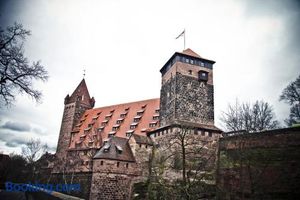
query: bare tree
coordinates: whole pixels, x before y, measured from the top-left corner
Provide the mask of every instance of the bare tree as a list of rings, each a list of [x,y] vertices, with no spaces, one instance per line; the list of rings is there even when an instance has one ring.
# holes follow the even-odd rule
[[[39,91],[33,88],[33,80],[39,80],[46,81],[48,78],[48,73],[40,63],[40,61],[34,62],[31,64],[26,56],[24,56],[24,42],[26,39],[26,37],[30,35],[30,31],[23,28],[21,24],[16,23],[12,26],[8,26],[5,30],[0,26],[0,105],[3,104],[7,106],[11,105],[15,100],[16,93],[24,93],[28,95],[38,102],[40,102],[42,93]]]
[[[225,127],[228,131],[236,131],[245,130],[250,132],[257,131],[268,130],[276,128],[279,126],[279,122],[275,119],[275,115],[272,107],[269,103],[262,101],[257,101],[252,105],[248,103],[243,103],[241,104],[236,101],[235,105],[229,105],[227,111],[222,113],[224,114],[221,117],[221,121],[224,123]]]
[[[160,140],[159,151],[155,153],[154,159],[152,159],[152,179],[158,184],[166,190],[171,187],[173,190],[173,194],[176,190],[177,196],[169,199],[179,198],[192,199],[200,196],[199,191],[195,188],[200,186],[208,171],[212,169],[208,166],[214,162],[215,154],[215,148],[211,148],[212,146],[213,140],[209,141],[206,137],[201,139],[201,136],[197,136],[198,132],[192,127],[182,125],[174,129],[174,132],[164,136],[168,139],[161,141]],[[162,177],[165,171],[172,174],[174,181],[180,184],[173,184],[165,182]],[[181,174],[182,175],[177,177],[176,174]],[[177,171],[177,173],[173,172]]]
[[[290,113],[289,118],[285,120],[286,124],[290,126],[300,123],[300,74],[297,79],[291,83],[283,90],[281,95],[280,96],[280,101],[282,101],[282,100],[290,104]]]
[[[31,138],[31,139],[27,142],[25,147],[22,147],[22,155],[25,157],[29,164],[31,164],[35,162],[36,160],[40,158],[40,156],[46,152],[48,148],[47,144],[42,144],[40,140],[41,139],[36,139],[36,140]]]

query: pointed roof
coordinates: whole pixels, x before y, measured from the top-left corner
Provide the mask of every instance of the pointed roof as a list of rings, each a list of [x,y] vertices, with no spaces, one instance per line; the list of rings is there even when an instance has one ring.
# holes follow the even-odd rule
[[[195,57],[199,58],[203,58],[198,54],[194,52],[194,51],[189,48],[188,48],[184,50],[183,50],[182,54],[183,54]]]
[[[68,102],[74,102],[78,101],[79,98],[81,102],[87,105],[91,105],[91,100],[89,92],[84,78],[83,78],[72,94],[72,95],[68,97],[68,96],[66,97]]]

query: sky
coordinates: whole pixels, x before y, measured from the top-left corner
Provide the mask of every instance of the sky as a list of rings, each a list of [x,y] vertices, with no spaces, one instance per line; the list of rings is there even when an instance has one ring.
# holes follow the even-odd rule
[[[159,97],[161,81],[160,69],[174,52],[183,50],[183,38],[175,39],[185,28],[186,32],[186,48],[190,48],[205,58],[216,61],[214,72],[215,124],[221,128],[220,116],[227,108],[228,104],[234,103],[237,99],[241,102],[267,101],[273,106],[277,119],[284,125],[283,121],[289,115],[289,106],[278,100],[283,89],[300,74],[300,2],[291,0],[163,0],[100,0],[26,0],[0,0],[0,26],[4,28],[16,22],[20,23],[32,33],[24,45],[26,55],[30,61],[40,61],[50,75],[48,82],[35,82],[34,86],[43,92],[43,101],[39,105],[25,95],[19,94],[13,107],[0,109],[0,153],[19,153],[28,140],[38,138],[49,146],[51,152],[55,151],[61,123],[65,96],[72,93],[83,77],[83,69],[87,70],[85,78],[90,93],[96,100],[95,108],[104,106]]]

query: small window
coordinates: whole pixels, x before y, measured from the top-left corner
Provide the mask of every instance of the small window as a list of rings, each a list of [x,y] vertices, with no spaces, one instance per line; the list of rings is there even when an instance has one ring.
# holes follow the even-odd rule
[[[114,127],[113,126],[112,131],[116,131],[120,128],[118,127]]]
[[[122,147],[118,145],[116,145],[116,149],[119,154],[121,154],[123,151]]]
[[[117,119],[117,122],[115,123],[120,124],[125,120],[123,118],[121,118]]]
[[[134,129],[138,126],[135,125],[132,125],[131,124],[130,129]]]
[[[205,136],[205,132],[203,131],[201,131],[201,135],[204,136]]]
[[[194,131],[195,136],[196,135],[198,135],[198,132],[196,128]]]
[[[117,167],[119,167],[120,163],[121,162],[117,162]]]
[[[159,120],[159,115],[154,115],[153,118],[153,120]]]
[[[200,66],[204,67],[204,63],[202,62],[200,62]]]
[[[104,161],[102,161],[101,160],[100,165],[103,165],[104,163]]]
[[[186,58],[185,61],[187,63],[189,63],[189,59]]]
[[[128,113],[124,113],[120,114],[121,119],[122,118],[125,118],[127,114]]]
[[[138,117],[139,116],[143,115],[144,111],[145,110],[140,110],[138,111],[137,112]]]
[[[130,167],[129,166],[128,162],[127,164],[126,162],[126,168]]]
[[[190,62],[192,64],[194,64],[194,60],[191,59]]]
[[[212,132],[209,132],[209,137],[212,137]]]
[[[189,75],[192,75],[192,70],[190,70],[188,71]]]
[[[200,82],[201,81],[207,82],[208,80],[208,72],[201,70],[198,72],[198,76]]]

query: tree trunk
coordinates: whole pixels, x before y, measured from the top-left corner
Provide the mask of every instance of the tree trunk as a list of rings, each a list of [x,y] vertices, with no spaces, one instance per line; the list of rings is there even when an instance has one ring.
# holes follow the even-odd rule
[[[186,156],[185,152],[184,139],[181,144],[182,152],[182,171],[183,183],[185,187],[186,185],[186,160],[185,156]]]

